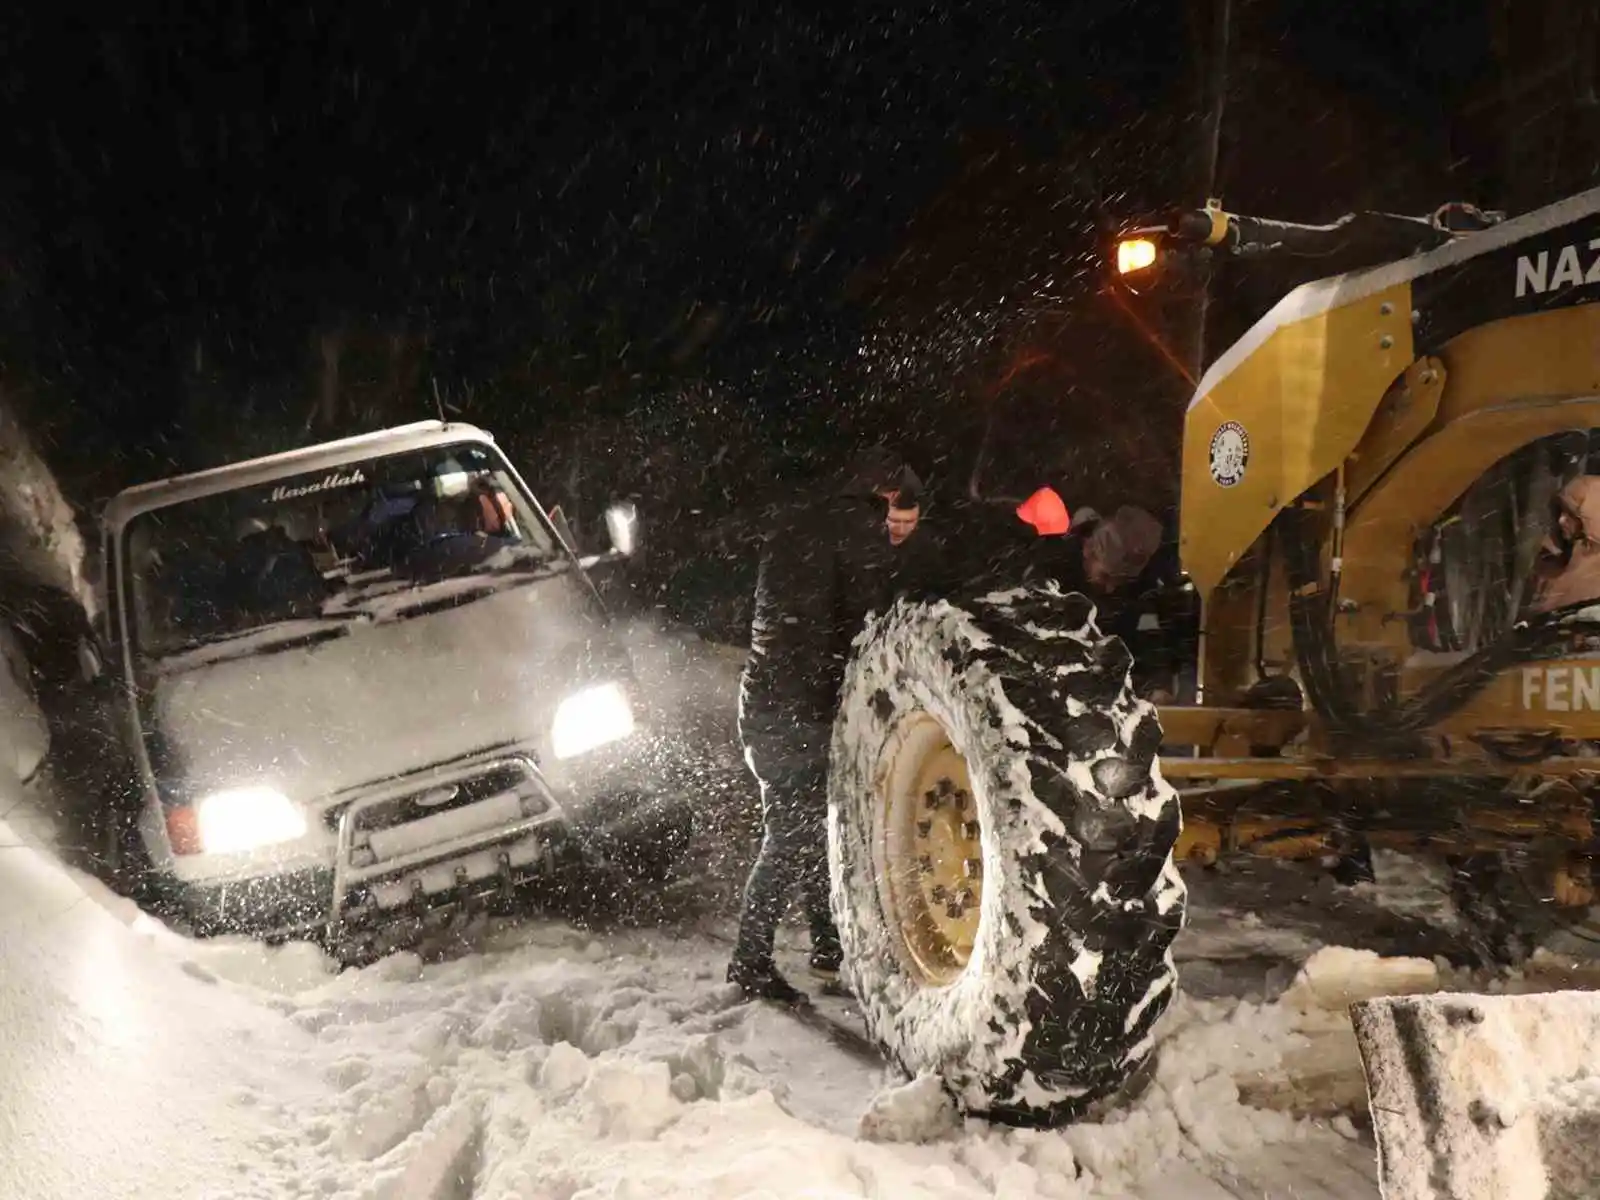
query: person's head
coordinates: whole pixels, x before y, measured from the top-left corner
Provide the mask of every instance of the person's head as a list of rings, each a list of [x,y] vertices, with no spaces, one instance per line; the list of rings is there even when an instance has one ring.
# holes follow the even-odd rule
[[[886,526],[891,545],[899,546],[914,534],[920,522],[922,505],[921,482],[909,467],[903,467],[899,475],[896,486],[883,489],[879,494],[887,504]]]
[[[922,482],[901,457],[882,445],[866,448],[855,455],[843,474],[841,493],[848,496],[875,497],[886,504],[885,527],[892,545],[900,545],[914,533],[920,521]]]
[[[1084,571],[1091,586],[1102,592],[1114,591],[1128,585],[1138,578],[1160,547],[1162,539],[1162,526],[1152,515],[1134,506],[1122,506],[1112,517],[1099,521],[1089,533],[1083,547]]]
[[[886,524],[891,545],[899,546],[914,534],[920,522],[921,510],[920,494],[916,488],[907,487],[884,493],[888,506]]]

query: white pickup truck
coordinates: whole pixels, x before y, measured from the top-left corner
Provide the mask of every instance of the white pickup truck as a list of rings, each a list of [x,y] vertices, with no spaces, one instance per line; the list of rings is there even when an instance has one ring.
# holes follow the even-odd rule
[[[608,513],[613,549],[583,560],[562,521],[551,519],[487,432],[459,423],[423,422],[135,487],[115,496],[103,515],[104,591],[99,647],[85,648],[85,670],[112,685],[135,786],[120,829],[106,844],[151,880],[197,931],[236,930],[279,936],[324,929],[336,937],[466,897],[506,891],[553,866],[559,850],[631,847],[634,877],[666,872],[687,841],[690,813],[684,801],[652,795],[646,732],[628,658],[586,573],[597,561],[632,552],[632,510]]]

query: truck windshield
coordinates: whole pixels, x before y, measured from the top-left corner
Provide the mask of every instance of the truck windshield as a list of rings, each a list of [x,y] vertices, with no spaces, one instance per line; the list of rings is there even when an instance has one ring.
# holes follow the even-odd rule
[[[555,537],[494,449],[478,442],[373,458],[174,504],[142,514],[128,523],[125,536],[125,592],[133,641],[142,657],[161,657],[213,642],[312,629],[363,613],[368,605],[467,575],[513,577],[564,555]]]

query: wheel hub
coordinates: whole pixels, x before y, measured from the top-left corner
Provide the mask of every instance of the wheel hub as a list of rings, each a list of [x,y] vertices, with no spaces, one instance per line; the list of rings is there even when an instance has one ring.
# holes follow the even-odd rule
[[[936,986],[952,982],[967,966],[979,932],[983,884],[982,829],[966,763],[936,720],[920,713],[902,725],[879,790],[883,806],[883,855],[889,902],[909,964],[925,983]]]

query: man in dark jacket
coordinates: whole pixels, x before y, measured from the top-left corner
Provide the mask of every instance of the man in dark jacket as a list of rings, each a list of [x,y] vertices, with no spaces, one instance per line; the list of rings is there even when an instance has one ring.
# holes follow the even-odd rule
[[[1090,578],[1091,594],[1106,609],[1099,622],[1103,631],[1120,637],[1133,657],[1132,683],[1137,694],[1160,703],[1169,703],[1190,684],[1182,680],[1198,656],[1198,607],[1192,587],[1187,587],[1178,558],[1176,537],[1143,509],[1126,506],[1107,519],[1087,528],[1083,553],[1097,564],[1098,578]]]
[[[1055,577],[1065,589],[1084,592],[1096,601],[1098,620],[1103,630],[1112,632],[1125,621],[1135,588],[1161,546],[1163,533],[1160,523],[1145,510],[1125,505],[1108,518],[1081,519],[1074,531],[1064,538],[1045,540],[1056,544],[1061,553],[1048,555],[1044,569],[1056,568]]]
[[[832,492],[799,504],[768,536],[761,556],[751,633],[751,649],[741,684],[739,726],[748,765],[761,786],[765,837],[747,883],[739,937],[726,977],[750,995],[793,1003],[801,994],[778,974],[772,959],[776,925],[798,884],[810,928],[812,969],[823,976],[837,973],[841,956],[829,905],[826,842],[828,752],[839,689],[853,640],[871,610],[884,607],[892,586],[887,502],[909,477],[896,457],[879,449],[861,455]]]

